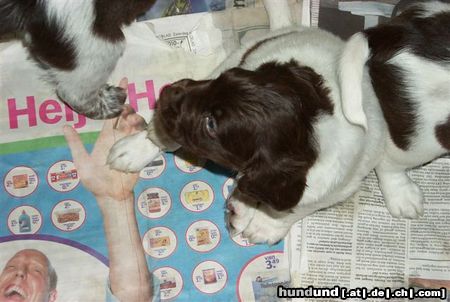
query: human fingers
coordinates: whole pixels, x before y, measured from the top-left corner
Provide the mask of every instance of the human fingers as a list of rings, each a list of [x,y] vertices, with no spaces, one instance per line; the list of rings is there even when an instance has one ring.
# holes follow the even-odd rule
[[[126,134],[132,133],[134,132],[143,130],[146,126],[146,123],[144,119],[140,115],[136,113],[132,107],[128,105],[125,105],[123,111],[121,115],[121,119],[118,127],[116,128],[120,131]]]
[[[96,144],[102,144],[114,141],[114,136],[115,138],[114,131],[114,125],[116,122],[117,118],[113,118],[115,119],[105,120],[101,130],[97,139]]]
[[[123,77],[119,83],[119,87],[120,87],[126,90],[126,89],[128,85],[128,79],[127,77]]]
[[[83,163],[86,163],[89,157],[89,155],[86,150],[82,141],[75,129],[68,125],[63,126],[63,132],[66,140],[67,142],[72,155],[73,160],[76,167],[80,167]]]

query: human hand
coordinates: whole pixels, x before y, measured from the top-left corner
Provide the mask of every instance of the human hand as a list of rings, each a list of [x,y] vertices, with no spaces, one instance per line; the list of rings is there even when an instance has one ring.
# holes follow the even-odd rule
[[[106,161],[110,148],[116,141],[125,136],[145,129],[145,122],[143,118],[134,112],[135,111],[127,104],[118,119],[120,119],[117,129],[113,129],[117,119],[106,120],[90,155],[86,150],[77,132],[70,126],[64,126],[64,135],[71,151],[74,163],[77,169],[81,181],[85,187],[95,195],[97,199],[108,198],[120,201],[128,199],[133,196],[133,190],[138,178],[138,173],[123,173],[111,169],[106,165]],[[120,82],[119,86],[125,89],[127,86],[127,81],[124,77]]]

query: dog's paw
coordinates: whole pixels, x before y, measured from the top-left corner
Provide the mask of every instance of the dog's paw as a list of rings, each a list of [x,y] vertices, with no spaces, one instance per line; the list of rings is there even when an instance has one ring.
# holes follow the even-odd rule
[[[424,198],[421,190],[415,183],[410,180],[408,181],[384,191],[385,202],[388,210],[392,216],[400,218],[406,218],[413,219],[418,218],[424,214],[423,202]]]
[[[101,119],[107,119],[112,118],[118,116],[121,112],[126,99],[127,95],[124,89],[122,88],[105,84],[99,91],[98,97],[101,104],[101,108],[98,114]]]
[[[228,229],[232,237],[233,237],[243,232],[253,218],[255,211],[255,207],[246,204],[232,197],[227,200],[227,223]]]
[[[147,131],[141,131],[141,132],[122,138],[114,144],[109,153],[107,160],[107,164],[113,169],[125,172],[138,172],[153,160],[161,153],[160,149],[147,138]]]
[[[288,232],[291,226],[291,224],[284,221],[280,218],[276,219],[267,214],[260,208],[264,208],[264,206],[257,208],[248,205],[240,201],[231,198],[228,202],[227,206],[229,210],[228,219],[229,230],[232,236],[235,236],[241,233],[243,237],[248,239],[252,243],[266,243],[270,245],[275,244],[282,240]]]
[[[87,117],[95,120],[104,119],[108,119],[116,117],[122,112],[127,95],[125,89],[106,84],[92,91],[80,92],[81,91],[74,92],[70,89],[64,86],[57,87],[56,92],[59,98],[68,104],[74,111]]]
[[[276,244],[284,238],[290,229],[291,225],[284,222],[280,219],[275,219],[264,212],[257,209],[253,218],[248,225],[244,230],[242,234],[244,238],[248,238],[251,243],[266,243],[270,245]]]

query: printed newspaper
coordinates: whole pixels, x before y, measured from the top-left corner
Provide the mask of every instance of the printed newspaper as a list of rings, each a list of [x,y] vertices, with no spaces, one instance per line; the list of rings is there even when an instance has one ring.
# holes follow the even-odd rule
[[[285,246],[290,258],[292,286],[304,288],[311,286],[332,288],[336,286],[351,288],[364,287],[370,289],[374,288],[427,287],[433,288],[450,287],[450,157],[442,157],[422,167],[409,172],[410,177],[418,183],[426,198],[424,216],[416,220],[398,219],[391,216],[385,207],[375,174],[372,172],[364,181],[359,192],[348,200],[336,206],[317,212],[294,225],[286,239]]]

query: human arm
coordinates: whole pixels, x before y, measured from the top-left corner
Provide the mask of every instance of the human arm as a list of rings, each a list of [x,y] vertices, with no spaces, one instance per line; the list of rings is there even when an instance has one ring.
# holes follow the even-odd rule
[[[109,150],[115,141],[126,135],[142,130],[145,126],[143,119],[132,111],[131,107],[126,107],[121,115],[118,129],[113,129],[116,120],[106,120],[91,154],[87,152],[77,132],[70,126],[64,126],[64,134],[68,143],[82,183],[95,197],[103,216],[105,233],[108,246],[110,265],[109,277],[112,293],[121,301],[151,301],[152,294],[151,277],[148,269],[135,215],[133,190],[138,178],[138,173],[122,173],[111,169],[106,164],[106,160]],[[120,87],[126,86],[126,81],[122,80]]]

